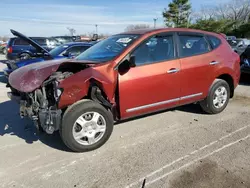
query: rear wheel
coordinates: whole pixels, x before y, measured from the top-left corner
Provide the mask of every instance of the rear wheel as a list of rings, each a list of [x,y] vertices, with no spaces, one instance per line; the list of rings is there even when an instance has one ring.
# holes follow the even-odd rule
[[[90,100],[82,100],[81,102],[74,105],[70,107],[65,113],[63,119],[62,125],[60,129],[61,136],[63,141],[67,147],[76,152],[84,152],[93,150],[98,148],[105,144],[109,138],[113,130],[113,118],[111,113],[101,105],[97,103]]]
[[[213,84],[210,90],[209,94],[205,100],[199,103],[204,111],[210,114],[216,114],[221,112],[225,109],[228,104],[230,96],[230,88],[227,82],[223,80],[219,79],[216,79]]]
[[[19,57],[21,60],[30,59],[31,57],[32,56],[28,53],[21,53],[19,56]]]
[[[7,54],[7,49],[5,47],[3,50],[3,54]]]

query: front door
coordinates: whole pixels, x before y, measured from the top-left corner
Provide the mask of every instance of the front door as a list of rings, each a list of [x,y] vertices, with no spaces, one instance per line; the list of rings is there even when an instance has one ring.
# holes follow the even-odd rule
[[[173,35],[163,35],[153,36],[140,44],[139,47],[134,50],[131,55],[135,56],[136,67],[132,68],[124,75],[119,75],[119,102],[122,119],[143,114],[178,105],[179,104],[180,90],[180,81],[179,77],[180,71],[180,62],[176,59]]]

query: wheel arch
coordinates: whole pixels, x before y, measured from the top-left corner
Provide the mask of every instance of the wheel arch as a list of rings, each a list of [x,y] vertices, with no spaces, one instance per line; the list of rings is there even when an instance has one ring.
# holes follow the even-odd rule
[[[219,75],[216,79],[220,79],[226,81],[228,84],[230,88],[230,98],[233,98],[234,94],[234,88],[235,90],[234,86],[234,82],[233,77],[229,74],[223,74]]]

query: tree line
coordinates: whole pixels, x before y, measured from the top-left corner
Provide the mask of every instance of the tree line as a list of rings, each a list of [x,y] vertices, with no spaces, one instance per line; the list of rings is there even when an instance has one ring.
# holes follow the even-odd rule
[[[250,37],[250,0],[232,0],[227,3],[225,3],[207,7],[203,6],[198,13],[192,10],[192,6],[189,0],[172,0],[172,2],[168,4],[168,7],[163,10],[162,15],[164,19],[164,23],[166,27],[177,27],[199,29],[213,32],[222,33],[228,35],[232,35],[238,37]],[[149,28],[150,26],[146,24],[141,24],[137,25],[131,25],[127,26],[126,31],[145,28]]]
[[[221,4],[208,7],[202,7],[200,12],[196,12],[192,11],[192,7],[189,0],[173,0],[163,12],[162,15],[163,15],[166,26],[171,27],[184,27],[198,29],[215,32],[222,33],[229,35],[233,35],[239,37],[250,37],[250,0],[232,0],[228,3]]]

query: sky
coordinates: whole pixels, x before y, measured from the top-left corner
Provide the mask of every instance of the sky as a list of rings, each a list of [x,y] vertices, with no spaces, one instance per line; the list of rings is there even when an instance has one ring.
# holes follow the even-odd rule
[[[153,27],[153,18],[158,18],[157,23],[157,27],[163,27],[164,24],[162,16],[162,12],[168,5],[171,0],[38,0],[0,0],[0,36],[11,36],[10,29],[16,30],[28,36],[52,36],[69,34],[67,28],[74,28],[77,34],[93,33],[96,29],[95,25],[97,24],[98,33],[109,34],[113,34],[123,32],[127,25],[132,24],[148,24]],[[228,1],[229,0],[190,0],[193,10],[198,11],[203,6],[211,6]]]

